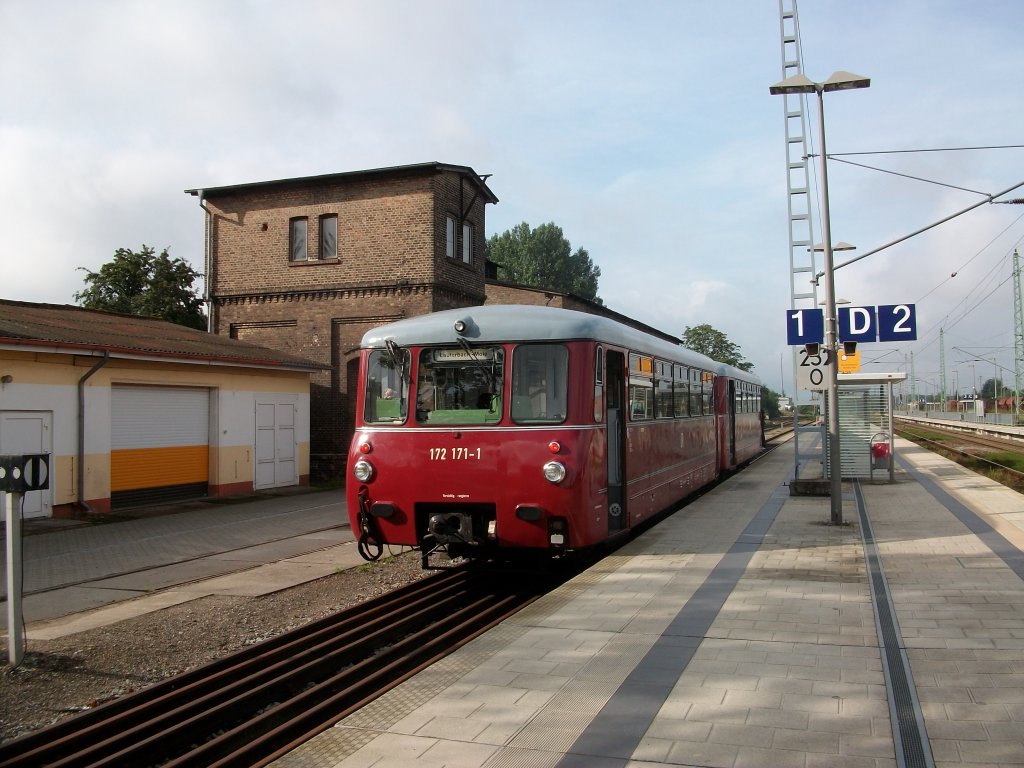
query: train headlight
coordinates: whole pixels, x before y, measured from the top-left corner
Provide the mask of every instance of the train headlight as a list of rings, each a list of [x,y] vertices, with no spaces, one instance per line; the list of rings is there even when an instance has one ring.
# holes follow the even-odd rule
[[[566,476],[566,468],[562,463],[555,461],[551,461],[544,465],[543,470],[544,477],[550,482],[557,484],[562,482]]]
[[[353,473],[356,479],[361,482],[368,482],[374,477],[374,469],[372,464],[368,461],[364,459],[359,459],[353,466]]]

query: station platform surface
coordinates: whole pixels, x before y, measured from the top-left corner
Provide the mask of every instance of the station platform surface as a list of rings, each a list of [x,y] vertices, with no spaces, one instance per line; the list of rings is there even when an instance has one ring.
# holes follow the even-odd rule
[[[22,541],[22,609],[27,639],[54,639],[213,594],[255,596],[270,593],[362,563],[348,527],[343,491],[292,490],[244,501],[202,500],[154,510],[135,510],[136,517],[111,522],[26,519]],[[6,579],[0,579],[0,626],[6,636],[8,618]],[[0,549],[0,571],[6,574],[7,541]]]
[[[786,446],[772,452],[560,588],[278,760],[278,767],[403,768],[548,766],[602,768],[671,766],[879,768],[893,766],[1006,766],[1024,764],[1024,497],[899,439],[895,480],[844,482],[844,524],[831,526],[829,498],[789,495],[793,456]]]

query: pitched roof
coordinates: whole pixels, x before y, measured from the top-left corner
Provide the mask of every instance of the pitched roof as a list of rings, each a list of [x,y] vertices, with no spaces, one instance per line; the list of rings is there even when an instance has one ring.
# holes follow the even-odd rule
[[[194,363],[217,363],[255,367],[313,371],[329,367],[300,357],[227,337],[185,327],[161,320],[87,309],[75,306],[23,302],[0,299],[0,348],[45,348],[54,352],[86,354],[106,352],[115,357],[159,358]]]
[[[213,187],[186,189],[185,192],[194,196],[208,197],[247,191],[254,189],[274,187],[284,188],[319,184],[401,177],[417,176],[447,172],[457,173],[471,180],[491,204],[497,203],[498,199],[485,183],[490,175],[479,175],[470,167],[436,162],[431,162],[303,177],[291,178]]]

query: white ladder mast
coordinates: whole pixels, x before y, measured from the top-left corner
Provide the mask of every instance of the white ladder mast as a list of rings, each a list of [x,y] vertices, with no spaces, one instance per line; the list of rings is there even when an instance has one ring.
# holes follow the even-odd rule
[[[815,309],[818,305],[815,257],[808,166],[807,118],[805,112],[806,100],[804,94],[783,94],[786,159],[790,274],[790,310]],[[824,461],[825,447],[819,426],[801,427],[796,406],[799,392],[796,387],[797,367],[804,352],[802,347],[793,347],[791,351],[794,388],[794,404],[793,415],[795,476],[799,477],[801,462],[809,460]],[[782,80],[803,72],[801,48],[796,0],[779,0],[780,17]]]

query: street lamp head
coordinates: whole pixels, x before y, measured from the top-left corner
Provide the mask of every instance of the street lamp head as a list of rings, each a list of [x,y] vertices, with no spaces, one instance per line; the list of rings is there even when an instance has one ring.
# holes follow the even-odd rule
[[[837,71],[822,83],[814,82],[801,72],[769,87],[770,95],[799,94],[865,88],[870,87],[870,79],[845,71]]]
[[[811,93],[816,92],[817,84],[801,73],[792,76],[774,85],[770,86],[770,95],[777,95],[788,94]]]
[[[870,79],[859,75],[844,71],[836,71],[821,85],[823,91],[827,92],[839,90],[844,90],[866,88],[870,86]]]
[[[843,251],[848,251],[855,250],[857,247],[844,241],[840,241],[832,245],[832,252]],[[825,247],[824,243],[818,243],[813,245],[813,250],[817,252],[825,251]]]

